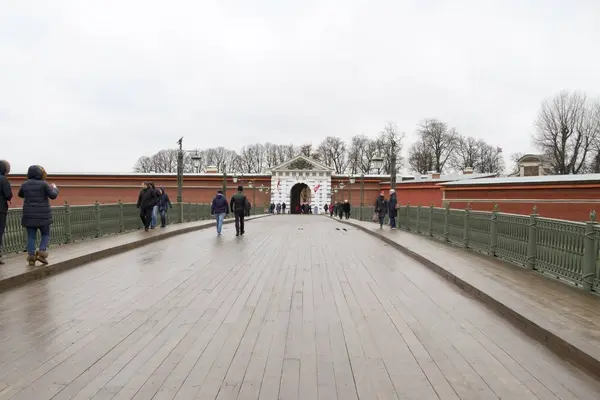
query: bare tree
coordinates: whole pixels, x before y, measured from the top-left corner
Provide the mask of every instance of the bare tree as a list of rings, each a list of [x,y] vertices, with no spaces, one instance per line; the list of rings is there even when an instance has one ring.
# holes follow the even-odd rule
[[[348,164],[347,151],[345,142],[341,138],[329,136],[319,145],[317,152],[319,155],[319,159],[326,165],[334,170],[338,174],[344,173]]]
[[[595,132],[594,139],[593,143],[591,147],[589,160],[588,167],[589,172],[594,173],[600,173],[600,100],[596,100],[598,101],[593,102],[591,109],[592,109],[592,125]]]
[[[348,152],[348,167],[350,173],[355,174],[361,173],[368,174],[372,168],[372,161],[377,155],[377,151],[378,149],[376,141],[364,135],[357,135],[352,138],[350,148]]]
[[[265,151],[265,147],[261,144],[254,144],[242,148],[240,154],[241,168],[243,169],[239,172],[248,173],[260,173],[264,171],[266,164],[266,160],[268,156]]]
[[[448,162],[449,166],[453,169],[458,171],[462,171],[466,168],[471,168],[475,169],[480,160],[482,147],[487,145],[485,141],[477,139],[473,137],[465,137],[459,136],[456,141],[456,145]]]
[[[588,154],[598,137],[598,132],[595,126],[594,116],[594,110],[584,93],[563,91],[552,98],[543,102],[535,125],[537,130],[534,139],[535,144],[549,159],[555,174],[577,174],[585,171]]]
[[[427,119],[421,123],[418,131],[421,137],[421,139],[428,148],[430,148],[434,158],[433,169],[437,172],[442,173],[447,162],[450,158],[457,144],[458,135],[454,128],[448,128],[447,124],[436,119]]]
[[[387,174],[391,173],[393,161],[395,155],[396,171],[397,173],[402,166],[403,161],[401,156],[402,146],[402,141],[405,137],[405,133],[400,133],[397,126],[394,122],[387,122],[384,127],[384,129],[376,140],[377,153],[383,157],[383,161],[382,171]]]
[[[473,167],[476,172],[483,173],[497,173],[499,174],[503,172],[505,167],[503,153],[501,148],[492,146],[482,141],[480,143],[479,154],[478,159]]]
[[[512,174],[514,174],[520,172],[519,161],[523,156],[524,154],[520,152],[516,152],[518,153],[512,153],[510,157],[511,165],[510,169]]]
[[[163,149],[158,152],[150,157],[153,165],[154,171],[158,173],[173,173],[177,172],[177,167],[178,149]]]
[[[154,172],[154,165],[152,161],[151,157],[143,156],[139,158],[138,159],[135,164],[133,170],[137,173],[149,173]]]
[[[419,140],[412,145],[409,150],[409,155],[408,162],[411,168],[418,173],[425,174],[433,170],[434,161],[434,157],[433,153],[430,148],[423,140]]]
[[[306,145],[301,145],[298,150],[298,154],[305,156],[305,157],[314,158],[316,152],[313,151],[313,147],[312,144],[304,144]]]

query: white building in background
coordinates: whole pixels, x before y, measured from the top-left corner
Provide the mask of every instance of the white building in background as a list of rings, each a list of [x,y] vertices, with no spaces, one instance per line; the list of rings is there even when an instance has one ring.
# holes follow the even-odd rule
[[[319,210],[323,210],[324,206],[329,204],[332,194],[331,178],[333,173],[332,169],[316,161],[304,156],[299,155],[271,170],[271,201],[276,204],[281,203],[285,203],[289,211],[293,213],[298,205],[303,204],[310,204],[314,209],[315,205]]]

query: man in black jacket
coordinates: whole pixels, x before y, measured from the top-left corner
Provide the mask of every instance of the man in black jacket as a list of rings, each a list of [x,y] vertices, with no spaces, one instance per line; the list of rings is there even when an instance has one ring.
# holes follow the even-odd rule
[[[152,212],[157,200],[157,195],[155,189],[152,188],[148,182],[144,182],[143,187],[138,196],[137,206],[140,210],[140,217],[144,225],[145,231],[149,231],[150,226],[152,218]]]
[[[6,177],[10,171],[10,164],[4,160],[0,160],[0,265],[5,264],[2,260],[2,252],[1,254],[4,231],[5,233],[7,215],[9,206],[9,202],[11,201],[13,196],[10,182]]]
[[[238,185],[238,190],[236,194],[231,198],[230,205],[231,212],[234,214],[235,220],[236,236],[244,235],[245,231],[244,226],[244,221],[246,208],[249,206],[249,202],[243,192],[243,187]]]

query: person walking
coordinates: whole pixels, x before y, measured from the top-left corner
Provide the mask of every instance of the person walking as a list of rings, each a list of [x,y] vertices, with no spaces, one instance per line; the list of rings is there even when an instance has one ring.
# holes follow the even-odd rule
[[[276,206],[276,211],[278,215],[281,213],[281,205],[279,202]]]
[[[27,234],[27,260],[30,266],[35,266],[36,261],[47,264],[48,253],[47,248],[50,238],[50,227],[53,222],[50,201],[58,197],[59,191],[55,184],[50,184],[46,181],[47,175],[43,167],[36,165],[28,167],[27,180],[21,186],[18,193],[19,197],[24,199],[22,213],[22,226],[26,228]],[[42,236],[38,251],[36,249],[36,240],[38,230]]]
[[[397,229],[396,228],[396,221],[398,204],[397,203],[396,193],[394,189],[390,189],[390,197],[388,203],[388,209],[390,221],[390,228],[393,230]]]
[[[380,225],[380,229],[384,228],[383,227],[385,216],[388,212],[388,206],[385,200],[384,194],[383,190],[378,197],[376,201],[375,208],[375,213],[378,219]]]
[[[350,218],[351,206],[348,200],[345,200],[343,206],[343,210],[345,218],[348,219]]]
[[[334,213],[334,205],[333,201],[330,205],[329,203],[329,211],[330,217],[333,217]]]
[[[166,226],[167,213],[168,209],[172,209],[172,204],[168,195],[162,186],[159,190],[157,208],[158,206],[158,211],[160,215],[161,223],[161,228],[165,228]]]
[[[5,230],[9,204],[12,199],[13,195],[10,182],[7,177],[10,171],[10,164],[5,160],[0,160],[0,265],[3,265],[4,263],[2,259],[2,251],[3,237]]]
[[[152,218],[152,214],[156,199],[156,193],[154,189],[150,186],[149,182],[143,182],[141,191],[140,191],[137,202],[137,207],[140,211],[140,217],[143,223],[145,231],[148,232],[149,230]]]
[[[235,220],[236,236],[245,235],[244,217],[245,219],[245,211],[249,203],[243,191],[243,186],[238,186],[238,190],[236,194],[231,197],[230,204],[230,211],[234,214]]]
[[[150,189],[151,188],[154,192],[155,196],[154,197],[152,210],[151,217],[151,229],[155,229],[156,226],[158,221],[158,214],[159,210],[158,203],[160,195],[160,191],[156,189],[156,188],[153,182],[149,182]]]
[[[216,218],[216,225],[217,235],[221,236],[222,232],[222,228],[224,219],[229,213],[229,206],[223,194],[222,190],[218,190],[216,195],[213,199],[211,207],[211,215]]]
[[[329,211],[329,206],[330,205],[326,204],[324,206],[324,212],[326,215]]]
[[[286,204],[284,201],[282,204],[282,214],[285,214],[286,212]]]

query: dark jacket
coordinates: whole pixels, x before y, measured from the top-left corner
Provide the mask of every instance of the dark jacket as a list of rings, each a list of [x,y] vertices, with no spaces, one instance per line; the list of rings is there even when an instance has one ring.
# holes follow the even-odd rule
[[[246,209],[247,208],[249,203],[246,197],[243,192],[238,192],[233,196],[232,197],[230,203],[230,208],[232,213],[244,214]]]
[[[161,188],[161,192],[158,195],[158,202],[157,204],[160,212],[165,211],[169,208],[173,208],[169,197],[167,193]]]
[[[10,171],[10,164],[4,160],[0,160],[0,213],[8,213],[9,204],[7,204],[11,201],[13,196],[10,182],[6,177]]]
[[[342,208],[343,206],[343,211],[344,213],[348,213],[349,214],[351,210],[351,206],[350,203],[348,203],[344,202]]]
[[[212,202],[211,211],[211,215],[215,215],[225,213],[225,214],[229,214],[229,206],[227,201],[223,194],[219,193],[215,196],[215,197]]]
[[[149,186],[147,188],[143,188],[140,192],[138,197],[137,206],[139,208],[142,210],[147,210],[145,209],[153,208],[157,201],[157,195],[156,190]]]
[[[36,228],[52,225],[52,212],[49,200],[53,200],[57,198],[59,191],[51,187],[45,180],[45,173],[40,166],[30,166],[27,175],[28,180],[23,183],[17,195],[24,199],[22,215],[22,226]]]
[[[378,215],[380,217],[384,217],[388,212],[388,206],[383,195],[381,195],[376,199],[375,211]]]
[[[389,216],[393,218],[397,217],[397,210],[396,205],[397,207],[397,202],[396,193],[394,193],[390,195],[389,203],[388,201]]]

